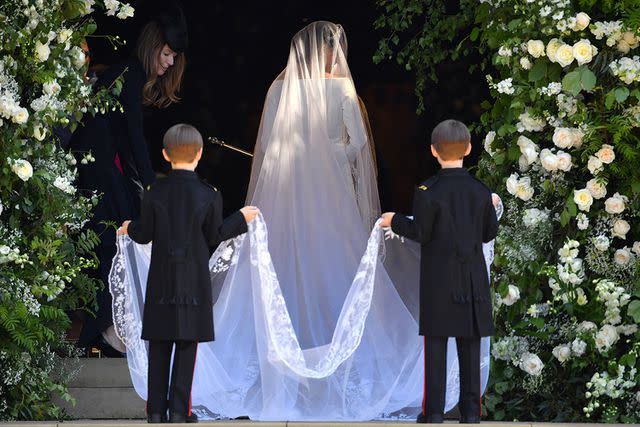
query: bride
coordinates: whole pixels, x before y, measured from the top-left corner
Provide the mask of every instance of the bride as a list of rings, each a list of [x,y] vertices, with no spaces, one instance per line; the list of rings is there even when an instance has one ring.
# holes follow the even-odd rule
[[[245,415],[257,420],[368,420],[383,416],[414,417],[420,411],[423,385],[422,345],[415,316],[418,291],[416,247],[396,241],[385,245],[380,228],[373,225],[380,212],[371,142],[347,62],[347,40],[342,26],[320,20],[309,25],[293,36],[286,68],[273,82],[267,94],[256,145],[247,202],[260,207],[264,218],[253,221],[247,235],[222,243],[211,258],[212,284],[217,297],[214,307],[216,342],[200,343],[192,391],[193,410],[201,417],[235,417]],[[114,322],[119,335],[127,345],[128,361],[135,388],[142,398],[146,397],[146,346],[140,339],[139,325],[148,265],[147,250],[122,237],[109,282],[114,298]],[[456,404],[458,397],[457,362],[454,343],[449,347],[447,410]],[[488,341],[483,349],[483,384],[487,383]]]

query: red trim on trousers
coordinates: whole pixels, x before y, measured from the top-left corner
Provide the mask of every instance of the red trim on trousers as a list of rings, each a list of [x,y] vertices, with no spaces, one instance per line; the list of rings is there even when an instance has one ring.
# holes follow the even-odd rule
[[[426,416],[426,373],[427,375],[426,368],[426,336],[422,338],[424,338],[424,347],[423,362],[424,368],[423,366],[424,372],[423,394],[422,411],[423,416]]]
[[[197,361],[198,342],[196,342],[196,354],[194,360],[193,370],[192,377],[192,381],[190,389],[188,407],[188,416],[192,416],[192,410],[191,412],[192,406],[192,394],[193,380],[195,373],[196,359]]]

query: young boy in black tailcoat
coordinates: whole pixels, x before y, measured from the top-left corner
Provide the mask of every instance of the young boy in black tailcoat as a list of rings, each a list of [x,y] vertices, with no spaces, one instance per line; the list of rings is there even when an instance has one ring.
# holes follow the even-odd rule
[[[460,423],[477,423],[480,419],[480,338],[494,334],[490,286],[481,244],[495,238],[497,231],[497,220],[490,189],[463,169],[463,159],[471,151],[470,134],[464,123],[446,119],[433,130],[431,138],[431,152],[443,168],[417,188],[414,198],[413,219],[392,213],[382,214],[382,227],[391,227],[393,232],[421,243],[420,304],[419,334],[425,336],[425,382],[422,413],[418,417],[418,423],[443,423],[446,380],[446,353],[448,337],[456,337],[460,370]]]
[[[222,221],[222,197],[216,189],[200,181],[194,170],[202,154],[202,136],[193,126],[179,123],[168,130],[163,139],[163,155],[172,165],[171,173],[151,186],[144,195],[140,220],[123,222],[120,234],[127,234],[138,243],[144,244],[153,241],[144,308],[142,338],[149,341],[148,397],[147,404],[148,421],[152,423],[165,422],[168,408],[170,422],[198,421],[191,414],[191,389],[198,342],[210,341],[214,339],[210,274],[208,265],[210,249],[222,241],[234,237],[247,231],[247,224],[259,213],[258,208],[247,206]],[[171,355],[175,346],[170,388],[169,375]]]

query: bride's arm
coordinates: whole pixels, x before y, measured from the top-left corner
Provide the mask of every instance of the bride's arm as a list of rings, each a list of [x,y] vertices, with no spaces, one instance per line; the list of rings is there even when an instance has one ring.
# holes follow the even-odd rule
[[[349,136],[349,142],[345,148],[347,157],[351,163],[355,162],[359,153],[367,143],[367,134],[364,125],[362,115],[356,93],[354,92],[347,93],[342,102],[343,121]]]

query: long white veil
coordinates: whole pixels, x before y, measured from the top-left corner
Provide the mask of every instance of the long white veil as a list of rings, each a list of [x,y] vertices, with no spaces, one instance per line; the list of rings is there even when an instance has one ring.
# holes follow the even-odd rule
[[[418,333],[417,316],[419,252],[416,244],[384,241],[382,230],[373,224],[380,211],[373,163],[366,130],[346,58],[346,35],[340,26],[327,22],[313,22],[293,37],[286,69],[270,86],[256,144],[247,202],[260,207],[263,214],[251,223],[247,234],[221,244],[210,260],[214,292],[217,296],[214,307],[215,342],[199,344],[192,399],[196,413],[205,417],[234,417],[247,415],[256,420],[366,420],[382,417],[414,417],[420,410],[423,386],[423,345]],[[109,283],[114,297],[114,325],[127,346],[129,368],[137,393],[146,399],[147,349],[140,337],[141,310],[148,266],[148,249],[120,237]],[[446,410],[458,403],[458,372],[454,341],[449,342]],[[483,388],[487,379],[489,360],[488,339],[484,339],[482,356]]]

